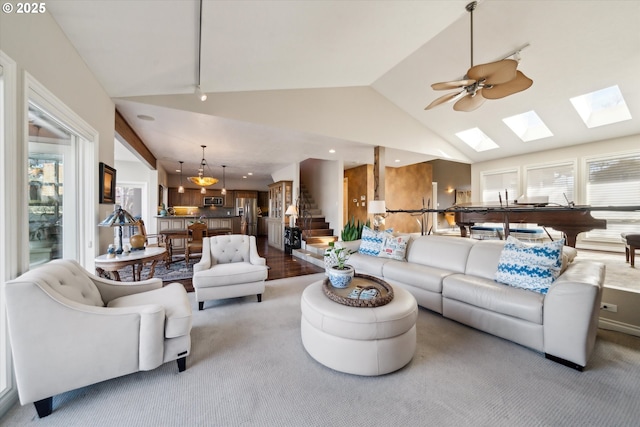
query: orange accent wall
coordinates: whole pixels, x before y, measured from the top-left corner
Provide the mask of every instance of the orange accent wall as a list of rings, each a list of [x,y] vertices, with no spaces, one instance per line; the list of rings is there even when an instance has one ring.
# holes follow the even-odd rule
[[[422,209],[423,197],[426,208],[427,201],[432,198],[432,181],[433,173],[432,166],[426,162],[398,168],[386,167],[385,172],[385,198],[387,209]],[[345,170],[344,175],[348,180],[348,195],[347,214],[350,220],[352,216],[364,223],[369,218],[373,223],[373,216],[367,213],[368,202],[373,199],[374,188],[373,171],[373,165],[364,165],[358,167]],[[393,228],[396,232],[421,232],[421,226],[417,219],[422,221],[424,217],[401,213],[388,215],[385,221],[385,228]],[[363,207],[361,198],[362,194],[366,196],[366,203]]]

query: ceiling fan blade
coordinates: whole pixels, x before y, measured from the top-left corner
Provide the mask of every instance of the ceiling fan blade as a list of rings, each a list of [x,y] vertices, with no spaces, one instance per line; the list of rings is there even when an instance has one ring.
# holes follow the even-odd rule
[[[467,112],[472,111],[476,109],[482,105],[486,100],[482,93],[483,91],[482,89],[478,89],[474,95],[468,95],[464,97],[455,103],[453,109],[456,111],[462,111]]]
[[[471,85],[477,81],[468,79],[464,80],[446,82],[436,83],[430,86],[435,90],[446,90],[460,88]]]
[[[428,105],[425,109],[426,110],[433,108],[439,105],[447,102],[455,98],[463,92],[455,92],[453,93],[447,94],[436,99]]]
[[[510,59],[505,59],[503,60],[485,64],[480,64],[473,67],[468,70],[467,75],[470,79],[480,80],[485,79],[485,85],[496,85],[505,83],[513,80],[516,76],[516,71],[518,63],[517,61]]]
[[[495,85],[490,88],[485,88],[483,94],[486,99],[499,99],[527,89],[533,84],[532,80],[525,76],[522,72],[518,70],[516,78],[504,84]]]

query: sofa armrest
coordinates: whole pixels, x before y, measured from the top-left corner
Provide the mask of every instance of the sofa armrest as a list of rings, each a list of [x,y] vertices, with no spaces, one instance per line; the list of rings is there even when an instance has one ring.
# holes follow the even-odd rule
[[[605,266],[601,262],[573,262],[558,278],[549,289],[544,301],[543,316],[544,340],[544,353],[578,364],[584,368],[595,344],[600,305],[605,274]]]
[[[250,236],[249,259],[250,263],[254,265],[260,265],[265,266],[266,264],[266,259],[260,256],[257,250],[257,246],[256,241],[254,236]]]
[[[162,287],[162,280],[158,278],[153,278],[136,282],[123,282],[102,278],[91,274],[90,277],[98,289],[106,306],[113,299],[128,295],[149,291],[154,289],[158,289]]]
[[[202,251],[202,255],[200,261],[193,266],[193,270],[194,274],[197,272],[204,271],[210,269],[212,265],[210,242],[209,238],[204,238],[203,241]]]
[[[159,366],[163,362],[164,320],[164,308],[158,305],[121,308],[109,308],[80,304],[48,289],[31,282],[7,283],[6,290],[9,331],[14,359],[15,375],[22,404],[29,403],[104,380]]]

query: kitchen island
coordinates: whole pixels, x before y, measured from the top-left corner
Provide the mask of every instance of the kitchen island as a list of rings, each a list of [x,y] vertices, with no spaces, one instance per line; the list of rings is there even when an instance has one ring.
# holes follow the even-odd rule
[[[205,217],[190,215],[177,215],[173,216],[157,216],[157,222],[158,234],[165,234],[170,232],[172,255],[176,253],[184,253],[188,225],[197,220],[203,220],[207,225],[209,235],[228,234],[240,234],[240,222],[241,218],[237,216],[211,217]],[[184,230],[184,236],[179,236],[176,238],[176,230]]]

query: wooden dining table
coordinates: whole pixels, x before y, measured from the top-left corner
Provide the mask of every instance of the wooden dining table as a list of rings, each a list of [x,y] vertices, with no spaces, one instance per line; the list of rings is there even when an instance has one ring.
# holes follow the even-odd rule
[[[173,240],[178,239],[188,240],[190,237],[190,230],[187,228],[183,229],[167,229],[159,231],[158,234],[162,235],[165,243],[168,255],[167,263],[173,262]],[[232,230],[229,228],[218,228],[214,229],[207,229],[207,236],[214,236],[219,235],[232,234]]]

